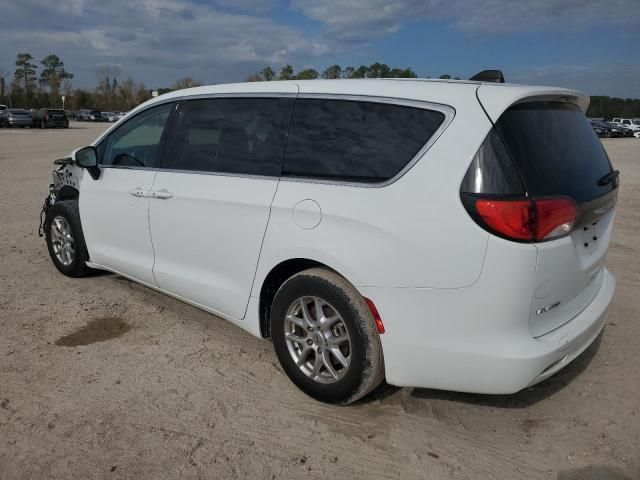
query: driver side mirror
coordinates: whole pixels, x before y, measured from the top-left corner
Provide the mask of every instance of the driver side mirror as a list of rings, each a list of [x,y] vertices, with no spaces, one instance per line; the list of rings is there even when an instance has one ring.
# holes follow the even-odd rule
[[[92,146],[88,146],[78,150],[75,154],[75,163],[82,168],[86,169],[93,179],[96,180],[99,178],[100,172],[98,165],[98,154],[96,148]]]

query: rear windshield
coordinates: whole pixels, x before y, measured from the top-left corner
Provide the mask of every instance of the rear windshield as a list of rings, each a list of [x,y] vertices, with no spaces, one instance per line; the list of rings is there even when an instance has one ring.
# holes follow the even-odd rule
[[[567,195],[579,203],[591,200],[608,193],[616,187],[615,182],[600,187],[597,181],[612,170],[608,157],[600,141],[595,134],[589,121],[579,107],[571,104],[555,102],[532,102],[515,105],[503,113],[496,124],[496,128],[512,158],[529,194],[537,196],[554,195]]]
[[[54,109],[49,109],[48,112],[50,114],[64,114],[66,113],[62,110]]]

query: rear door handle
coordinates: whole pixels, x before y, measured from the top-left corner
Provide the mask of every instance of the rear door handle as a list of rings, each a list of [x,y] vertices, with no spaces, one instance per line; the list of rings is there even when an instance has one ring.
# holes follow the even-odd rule
[[[153,198],[162,199],[169,199],[173,197],[173,194],[169,192],[169,191],[165,189],[163,189],[156,191],[152,191],[150,196]]]

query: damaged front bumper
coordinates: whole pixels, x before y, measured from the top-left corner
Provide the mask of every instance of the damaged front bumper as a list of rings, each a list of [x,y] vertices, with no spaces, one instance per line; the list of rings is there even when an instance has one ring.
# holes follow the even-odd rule
[[[63,191],[78,193],[80,181],[82,174],[82,169],[76,166],[72,157],[65,157],[54,161],[55,168],[52,172],[52,182],[49,186],[48,192],[45,198],[40,215],[40,219],[38,233],[39,237],[44,237],[44,229],[47,213],[51,206],[62,197]]]

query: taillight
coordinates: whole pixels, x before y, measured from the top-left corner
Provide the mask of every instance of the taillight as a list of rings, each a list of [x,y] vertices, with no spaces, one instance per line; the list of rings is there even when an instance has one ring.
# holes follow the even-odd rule
[[[534,198],[512,198],[478,197],[474,196],[474,202],[464,202],[468,210],[475,210],[470,212],[481,226],[507,239],[529,242],[550,240],[568,235],[574,226],[578,212],[575,202],[568,197]]]
[[[531,202],[528,200],[505,200],[477,199],[475,203],[476,210],[478,214],[490,229],[508,238],[523,240],[529,240],[532,238],[531,211]]]
[[[546,198],[534,200],[536,216],[535,221],[535,238],[537,241],[557,238],[568,235],[571,231],[575,223],[578,212],[575,202],[568,198],[564,197],[558,198]]]

